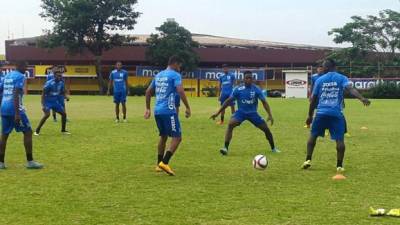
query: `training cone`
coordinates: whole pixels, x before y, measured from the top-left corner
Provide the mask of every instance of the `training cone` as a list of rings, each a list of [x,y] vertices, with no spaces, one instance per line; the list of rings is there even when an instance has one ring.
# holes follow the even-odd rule
[[[334,180],[344,180],[347,178],[345,176],[341,174],[338,174],[334,176],[331,178]]]

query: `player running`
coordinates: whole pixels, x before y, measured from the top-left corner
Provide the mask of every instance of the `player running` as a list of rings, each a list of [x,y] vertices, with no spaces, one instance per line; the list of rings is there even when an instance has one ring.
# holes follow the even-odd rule
[[[311,162],[313,153],[316,143],[317,137],[324,137],[326,129],[329,129],[332,140],[336,141],[337,157],[337,172],[340,173],[344,172],[343,162],[345,151],[344,135],[345,131],[345,119],[342,111],[344,95],[344,91],[346,90],[355,97],[357,98],[366,106],[370,106],[370,101],[359,94],[359,92],[351,86],[347,77],[337,72],[336,71],[336,63],[332,60],[326,60],[323,64],[325,75],[318,79],[315,83],[311,98],[308,117],[305,124],[309,125],[312,124],[311,134],[307,144],[307,153],[306,160],[302,166],[303,169],[307,169],[311,167]],[[315,118],[313,119],[315,109],[317,109]]]
[[[122,104],[123,122],[127,123],[126,114],[126,101],[128,93],[128,73],[127,71],[122,69],[122,64],[121,62],[117,62],[115,66],[115,70],[113,70],[110,74],[109,79],[108,90],[107,94],[110,95],[111,86],[113,85],[113,94],[115,106],[115,110],[116,118],[115,122],[118,123],[120,122],[120,118],[119,115],[120,109],[119,105]]]
[[[231,96],[224,102],[222,106],[218,111],[218,112],[212,115],[211,119],[215,120],[222,111],[232,104],[232,102],[236,100],[238,105],[238,110],[233,115],[230,121],[226,132],[225,139],[225,143],[224,147],[219,150],[222,155],[227,155],[229,147],[231,141],[234,128],[241,125],[242,122],[246,120],[250,121],[252,124],[264,132],[267,139],[270,145],[272,152],[276,153],[280,152],[275,146],[273,136],[265,120],[259,115],[257,111],[258,105],[258,99],[262,102],[264,108],[268,115],[267,121],[271,121],[271,126],[273,125],[274,121],[269,104],[266,100],[265,96],[257,85],[253,84],[253,77],[251,71],[245,71],[244,76],[245,80],[243,84],[235,88]]]
[[[41,129],[47,120],[50,116],[50,111],[53,110],[60,114],[62,117],[62,128],[61,130],[62,134],[70,135],[70,134],[66,129],[66,123],[67,115],[63,104],[58,100],[63,99],[69,100],[65,93],[65,87],[64,82],[62,79],[62,68],[58,67],[54,69],[54,79],[47,81],[43,89],[42,98],[41,102],[44,115],[35,131],[34,135],[39,137]]]
[[[221,107],[225,101],[231,96],[235,83],[235,77],[233,74],[229,73],[229,69],[227,65],[225,63],[223,66],[224,74],[219,79],[219,86],[220,94],[219,99]],[[217,124],[222,126],[224,122],[225,110],[224,108],[222,112],[221,110],[221,119]],[[235,113],[235,103],[232,101],[229,106],[230,106],[232,115]]]
[[[6,75],[2,86],[3,96],[1,104],[2,132],[0,147],[0,169],[6,169],[5,163],[4,163],[6,147],[8,138],[13,129],[24,134],[24,143],[27,161],[26,168],[31,169],[41,169],[43,165],[33,160],[32,139],[32,131],[30,123],[25,111],[22,101],[25,82],[25,78],[24,73],[26,69],[26,63],[22,62],[18,62],[16,66],[16,70],[11,72]]]
[[[173,156],[182,140],[180,123],[175,106],[175,97],[178,93],[186,109],[186,118],[191,117],[191,110],[186,96],[183,89],[181,76],[178,72],[181,67],[181,61],[177,56],[172,56],[169,60],[168,67],[166,70],[162,71],[156,75],[146,92],[146,109],[144,118],[148,120],[151,116],[150,102],[151,104],[151,97],[155,92],[156,101],[154,113],[160,137],[158,147],[158,157],[156,171],[163,171],[172,176],[176,175],[170,167],[169,162],[172,156]],[[169,150],[166,151],[166,144],[168,137],[172,138]]]

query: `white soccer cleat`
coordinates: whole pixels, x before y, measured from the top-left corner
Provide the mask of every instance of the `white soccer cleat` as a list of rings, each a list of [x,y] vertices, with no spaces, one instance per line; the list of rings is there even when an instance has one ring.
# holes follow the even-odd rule
[[[35,131],[34,134],[34,136],[40,136],[40,133],[39,133]]]

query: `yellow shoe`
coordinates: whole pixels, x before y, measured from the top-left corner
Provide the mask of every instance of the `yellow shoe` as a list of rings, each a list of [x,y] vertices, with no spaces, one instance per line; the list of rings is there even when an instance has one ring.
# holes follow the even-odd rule
[[[225,123],[223,121],[219,121],[215,123],[218,125],[223,125]]]
[[[329,135],[329,131],[327,129],[325,132],[325,136],[328,136]]]
[[[175,176],[175,174],[171,168],[170,169],[169,165],[165,164],[162,162],[160,162],[158,166],[160,168],[165,172],[171,176]]]
[[[389,216],[396,217],[400,217],[400,209],[392,209],[386,214]]]
[[[158,166],[156,166],[155,171],[158,172],[163,172],[163,170]]]
[[[375,209],[372,207],[370,207],[369,212],[370,216],[384,216],[385,214],[385,209]]]
[[[345,133],[345,137],[350,138],[352,137],[349,133]]]

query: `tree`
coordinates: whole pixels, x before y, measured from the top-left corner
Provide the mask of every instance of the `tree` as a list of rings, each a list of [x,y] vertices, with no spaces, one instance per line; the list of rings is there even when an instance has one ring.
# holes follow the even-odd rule
[[[149,61],[158,66],[165,66],[168,64],[168,60],[170,56],[175,55],[179,56],[183,61],[183,67],[184,71],[193,71],[197,66],[199,62],[199,58],[198,54],[194,50],[194,48],[198,48],[199,44],[192,39],[192,34],[186,29],[173,20],[168,20],[163,24],[155,29],[160,33],[156,34],[151,34],[150,38],[147,40],[148,46],[146,54],[146,57]]]
[[[365,17],[355,16],[351,17],[352,21],[339,28],[332,29],[328,34],[334,36],[334,42],[340,44],[347,43],[351,44],[351,47],[339,49],[331,53],[329,57],[336,59],[339,63],[339,65],[352,65],[357,67],[352,70],[352,74],[358,76],[373,74],[380,76],[380,68],[385,65],[396,66],[400,65],[400,13],[389,9],[381,11],[377,16],[370,15]]]
[[[116,31],[127,30],[133,30],[140,13],[135,11],[134,6],[138,0],[114,0],[110,1],[100,0],[42,0],[42,6],[43,12],[39,15],[54,24],[53,30],[46,31],[46,34],[40,39],[38,43],[40,47],[53,48],[62,46],[66,48],[68,54],[77,54],[87,49],[95,56],[96,70],[101,94],[104,94],[106,86],[101,73],[101,64],[103,52],[117,46],[121,46],[131,40],[129,37],[116,34]]]

